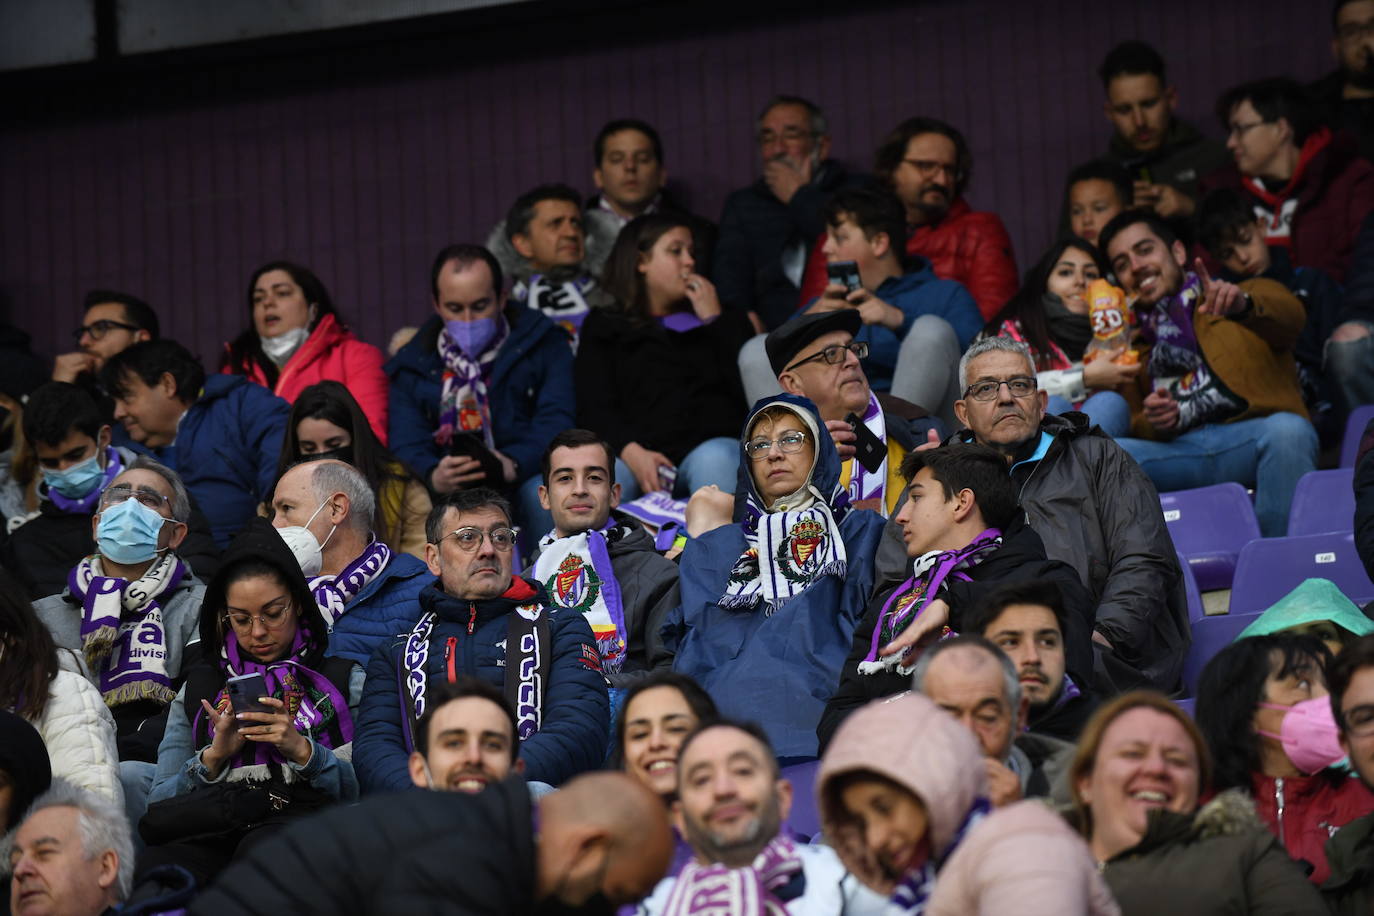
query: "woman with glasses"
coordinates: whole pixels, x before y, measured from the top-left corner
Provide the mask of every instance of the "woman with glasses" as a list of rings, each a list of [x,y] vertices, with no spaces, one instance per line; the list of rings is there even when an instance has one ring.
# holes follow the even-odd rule
[[[712,694],[724,716],[763,722],[780,758],[815,757],[817,722],[837,680],[873,582],[873,561],[884,522],[876,512],[852,509],[840,480],[840,458],[811,400],[785,394],[757,403],[745,424],[739,447],[739,483],[735,496],[735,524],[719,527],[689,541],[681,557],[681,605],[670,621],[679,646],[673,669],[695,678]]]
[[[1140,370],[1139,364],[1123,365],[1102,357],[1085,364],[1083,354],[1094,333],[1089,318],[1088,288],[1092,281],[1109,275],[1109,267],[1095,247],[1084,239],[1070,236],[1056,243],[1027,275],[1020,290],[987,325],[983,335],[1007,337],[1028,345],[1036,365],[1038,386],[1050,395],[1045,413],[1058,414],[1078,409],[1111,437],[1126,436],[1130,428],[1130,407],[1124,397],[1116,392],[1116,387],[1133,380]]]
[[[177,694],[158,753],[157,772],[140,832],[149,847],[139,859],[140,874],[157,865],[176,864],[188,869],[203,887],[241,852],[299,818],[328,805],[357,798],[358,784],[350,761],[354,705],[362,694],[363,669],[347,659],[325,657],[328,646],[327,627],[290,550],[265,520],[256,519],[226,550],[222,567],[207,587],[199,621],[201,656]],[[252,676],[263,695],[240,694],[231,679]]]
[[[575,366],[578,426],[598,432],[617,454],[617,477],[626,501],[644,492],[666,490],[684,496],[710,483],[728,492],[734,491],[737,446],[733,437],[743,416],[744,395],[735,358],[753,331],[744,314],[719,300],[711,281],[697,273],[691,224],[679,215],[651,214],[633,219],[619,234],[604,271],[603,285],[617,300],[613,308],[593,310],[582,326]]]
[[[247,298],[250,326],[226,346],[219,371],[243,375],[292,403],[304,389],[327,378],[342,383],[353,393],[379,441],[387,442],[388,381],[383,369],[384,358],[379,348],[357,339],[342,322],[323,283],[307,268],[290,262],[274,261],[257,268],[250,279]]]

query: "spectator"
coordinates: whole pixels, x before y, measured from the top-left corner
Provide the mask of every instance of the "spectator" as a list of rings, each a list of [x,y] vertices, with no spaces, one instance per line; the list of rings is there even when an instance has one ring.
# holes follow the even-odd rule
[[[1330,874],[1324,847],[1331,834],[1352,820],[1374,812],[1374,796],[1349,772],[1334,765],[1344,758],[1323,672],[1331,654],[1315,638],[1283,634],[1239,639],[1211,659],[1203,670],[1197,691],[1196,719],[1215,761],[1215,790],[1236,788],[1252,795],[1260,818],[1294,858],[1313,866],[1309,879],[1319,887]]]
[[[493,270],[496,293],[504,298],[501,271],[513,281],[509,296],[516,306],[527,306],[544,314],[576,343],[582,323],[592,309],[611,304],[608,296],[596,283],[619,228],[617,218],[596,208],[583,212],[578,192],[564,184],[541,185],[517,197],[503,222],[495,226],[486,243],[501,268]]]
[[[797,844],[781,830],[793,802],[793,786],[782,777],[766,734],[756,724],[725,720],[703,725],[684,740],[679,757],[679,819],[695,856],[680,869],[663,880],[637,911],[642,916],[683,916],[694,911],[694,901],[709,899],[725,913],[778,912],[833,914],[882,914],[883,900],[853,879],[829,846]]]
[[[1311,85],[1310,92],[1320,107],[1324,122],[1333,132],[1345,130],[1357,140],[1361,156],[1367,160],[1374,158],[1374,4],[1367,0],[1337,0],[1332,7],[1332,48],[1338,69]]]
[[[1115,389],[1133,379],[1139,371],[1139,364],[1122,364],[1113,360],[1122,351],[1101,354],[1091,362],[1083,362],[1086,349],[1093,339],[1088,289],[1092,281],[1109,276],[1109,268],[1099,252],[1083,239],[1071,237],[1056,242],[1030,273],[1023,286],[986,327],[985,334],[1010,338],[1028,345],[1035,363],[1037,388],[1047,393],[1046,413],[1057,415],[1077,409],[1110,437],[1124,436],[1130,431],[1130,406]]]
[[[388,400],[382,353],[377,347],[357,339],[342,321],[324,284],[308,268],[285,261],[273,261],[258,268],[249,280],[248,301],[251,326],[225,347],[220,369],[221,373],[244,375],[292,404],[307,387],[327,379],[343,383],[355,396],[377,437],[386,444]]]
[[[955,717],[979,742],[987,779],[987,796],[993,806],[1001,807],[1025,798],[1053,798],[1057,805],[1068,802],[1067,772],[1074,748],[1070,742],[1027,731],[1029,699],[1021,690],[1015,665],[997,646],[976,635],[962,635],[936,642],[918,658],[912,681],[913,689],[931,699],[938,707]]]
[[[1333,660],[1327,671],[1333,715],[1339,731],[1339,741],[1352,767],[1367,790],[1374,786],[1374,709],[1374,639],[1367,636],[1354,641]],[[1370,846],[1374,815],[1365,815],[1346,824],[1327,843],[1326,854],[1332,873],[1322,889],[1334,912],[1344,916],[1370,912],[1374,907],[1374,860]]]
[[[1164,59],[1151,45],[1134,39],[1116,45],[1106,56],[1098,70],[1106,95],[1103,111],[1115,130],[1103,159],[1121,165],[1133,182],[1133,196],[1122,206],[1148,209],[1178,232],[1186,230],[1200,196],[1199,181],[1227,162],[1224,147],[1174,115],[1178,104],[1177,89],[1167,81]]]
[[[169,707],[193,659],[188,645],[196,641],[197,622],[205,589],[176,553],[185,536],[189,502],[185,489],[174,471],[140,456],[103,491],[93,518],[96,553],[80,560],[70,573],[66,590],[34,603],[34,610],[59,648],[78,652],[115,719],[120,760],[153,762]]]
[[[1062,591],[1053,581],[1027,580],[1006,585],[994,590],[967,617],[966,632],[981,636],[996,645],[1011,661],[1018,674],[1021,691],[1028,701],[1027,727],[1029,731],[1070,742],[1075,741],[1097,703],[1085,684],[1078,684],[1066,671],[1065,633],[1069,625]]]
[[[1342,403],[1347,408],[1374,403],[1374,381],[1367,369],[1374,356],[1374,212],[1363,221],[1357,235],[1344,290],[1344,308],[1338,318],[1337,326],[1328,342],[1325,357],[1325,365]]]
[[[976,744],[961,726],[921,694],[909,694],[890,701],[868,705],[846,721],[821,763],[816,790],[826,836],[848,868],[869,888],[889,898],[887,913],[925,913],[1114,914],[1119,913],[1082,841],[1046,806],[1029,801],[989,811],[988,783]]]
[[[972,172],[972,154],[961,132],[950,125],[932,118],[916,117],[902,122],[886,137],[875,153],[875,171],[881,184],[892,189],[904,206],[909,231],[905,253],[926,258],[937,277],[958,282],[973,296],[983,320],[990,319],[1015,291],[1016,271],[1010,239],[1000,218],[995,213],[973,211],[964,197]],[[803,302],[819,294],[824,284],[824,259],[819,242],[809,264],[802,290]]]
[[[60,780],[56,780],[35,802],[9,842],[8,863],[12,878],[9,904],[16,916],[56,912],[67,916],[97,916],[113,912],[130,895],[134,865],[134,853],[129,824],[111,801]]]
[[[1238,639],[1264,635],[1287,634],[1313,637],[1321,641],[1333,656],[1360,637],[1374,632],[1374,621],[1369,618],[1329,579],[1307,579],[1262,613],[1239,634]]]
[[[858,354],[868,346],[854,340],[861,328],[861,319],[854,308],[799,315],[767,335],[766,352],[778,384],[784,392],[813,401],[842,461],[841,484],[847,488],[851,505],[888,515],[906,488],[899,471],[905,455],[932,435],[937,442],[944,430],[939,420],[930,417],[925,409],[887,394],[872,392]],[[846,417],[855,415],[883,448],[879,463],[872,471],[856,458],[858,438],[857,427],[851,427]]]
[[[758,119],[756,137],[762,162],[762,177],[749,186],[730,193],[724,206],[711,276],[725,304],[751,313],[767,330],[778,327],[795,313],[809,246],[825,233],[823,209],[830,196],[838,189],[863,183],[863,177],[849,174],[839,162],[828,158],[831,146],[827,119],[818,105],[797,96],[779,95],[767,102]]]
[[[428,683],[454,677],[460,657],[466,671],[500,687],[515,708],[526,777],[556,786],[579,772],[597,767],[605,756],[609,719],[606,686],[592,630],[582,615],[551,614],[548,593],[536,582],[511,574],[514,540],[508,503],[488,488],[461,491],[436,506],[427,522],[427,565],[437,578],[419,594],[423,613],[418,625],[372,655],[361,711],[355,760],[364,792],[395,790],[412,786],[407,760],[414,747],[414,724],[426,709]]]
[[[1199,272],[1188,271],[1184,247],[1160,218],[1139,210],[1121,214],[1103,231],[1104,248],[1115,273],[1140,314],[1143,366],[1135,394],[1144,396],[1132,419],[1133,437],[1117,440],[1162,491],[1180,490],[1230,480],[1256,487],[1256,512],[1262,533],[1269,537],[1285,534],[1292,492],[1300,476],[1316,467],[1317,438],[1301,398],[1292,349],[1305,319],[1301,304],[1279,283],[1261,278],[1244,281],[1244,287],[1211,278],[1199,262]]]
[[[366,665],[375,650],[396,634],[410,630],[422,614],[416,599],[423,588],[433,581],[424,563],[408,554],[395,553],[372,533],[376,497],[360,471],[339,460],[325,459],[298,464],[279,480],[272,500],[273,524],[295,557],[323,617],[329,638],[328,654]]]
[[[138,861],[141,876],[157,865],[176,864],[190,871],[202,888],[235,857],[283,826],[327,804],[356,799],[359,789],[350,758],[355,708],[362,687],[362,668],[346,658],[326,659],[327,626],[286,543],[264,522],[256,521],[226,549],[222,567],[207,588],[199,619],[201,658],[178,693],[158,752],[157,772],[140,832],[149,845]],[[235,709],[229,678],[262,674],[266,695],[246,698],[264,708]],[[223,811],[226,806],[238,814],[226,830]]]
[[[537,310],[507,303],[501,266],[488,250],[473,245],[455,245],[438,252],[431,273],[435,313],[389,363],[391,444],[396,456],[439,496],[478,486],[515,491],[523,519],[542,519],[538,498],[537,465],[548,441],[559,431],[573,425],[572,355],[565,335]]]
[[[416,723],[415,748],[409,759],[409,776],[417,788],[474,794],[502,781],[512,772],[524,773],[524,762],[518,758],[519,744],[515,714],[498,688],[480,679],[463,676],[454,681],[438,681],[430,688],[429,705]]]
[[[1304,304],[1305,324],[1293,348],[1303,398],[1318,428],[1339,436],[1331,401],[1335,391],[1346,392],[1364,390],[1374,386],[1374,369],[1335,353],[1328,369],[1324,369],[1324,358],[1329,346],[1333,352],[1350,348],[1352,343],[1368,335],[1371,328],[1361,321],[1342,321],[1344,305],[1342,289],[1324,272],[1311,268],[1292,266],[1287,249],[1281,246],[1269,247],[1264,240],[1265,227],[1243,195],[1235,189],[1221,188],[1207,195],[1198,212],[1199,240],[1210,256],[1223,267],[1220,276],[1235,283],[1259,276],[1278,281]],[[1348,413],[1348,405],[1339,414]]]
[[[785,757],[815,757],[816,726],[872,586],[872,557],[883,525],[880,514],[850,508],[839,478],[839,459],[829,436],[821,436],[821,420],[812,402],[787,394],[756,404],[744,427],[740,448],[740,479],[744,490],[735,494],[735,524],[722,526],[688,542],[680,561],[682,603],[668,627],[678,648],[673,669],[693,677],[708,690],[726,716],[751,716],[762,722],[779,753]]]
[[[197,901],[196,912],[208,916],[252,916],[263,913],[291,913],[297,916],[350,916],[401,911],[447,912],[489,916],[517,913],[574,912],[587,903],[589,912],[608,912],[643,895],[662,874],[671,853],[667,819],[651,794],[620,773],[597,773],[581,776],[562,790],[532,801],[524,783],[512,779],[478,794],[419,792],[373,799],[329,812],[261,844]],[[293,869],[293,881],[278,880],[285,862]]]
[[[302,391],[292,406],[285,433],[276,476],[278,481],[297,461],[336,457],[358,469],[376,496],[375,526],[377,535],[393,552],[410,554],[420,560],[424,558],[424,523],[433,504],[426,485],[381,444],[347,387],[336,381],[322,381]]]
[[[135,296],[111,290],[91,290],[85,295],[83,324],[72,332],[78,350],[58,355],[55,360],[52,376],[54,381],[77,384],[98,399],[101,390],[97,382],[97,377],[106,360],[137,342],[159,339],[159,320],[152,308]]]
[[[591,431],[576,429],[562,432],[551,441],[542,461],[541,501],[554,520],[554,528],[542,538],[526,573],[544,586],[555,607],[585,616],[593,631],[604,672],[611,687],[624,688],[644,678],[655,668],[671,665],[660,632],[669,612],[679,604],[678,567],[655,551],[654,540],[636,519],[614,511],[620,500],[620,484],[614,480],[615,466],[610,446]]]
[[[1117,162],[1099,159],[1088,162],[1073,169],[1067,177],[1063,217],[1060,221],[1059,236],[1073,235],[1096,246],[1100,230],[1118,213],[1131,207],[1135,195],[1131,175]]]
[[[1047,557],[1041,539],[1027,524],[999,455],[982,446],[960,444],[911,452],[901,468],[908,485],[908,499],[893,520],[900,527],[908,559],[904,581],[879,581],[856,633],[817,731],[823,748],[843,719],[866,701],[908,689],[919,651],[946,629],[963,633],[967,616],[993,587],[1009,581],[1050,578],[1062,586],[1070,612],[1066,641],[1068,670],[1078,679],[1086,680],[1090,659],[1091,604],[1073,569]]]
[[[1221,187],[1237,188],[1245,195],[1263,224],[1266,245],[1287,247],[1292,265],[1322,270],[1338,282],[1344,284],[1359,227],[1374,208],[1374,166],[1359,157],[1354,140],[1346,133],[1335,133],[1318,123],[1318,113],[1303,88],[1289,78],[1275,78],[1243,84],[1224,92],[1217,105],[1217,114],[1228,135],[1227,147],[1234,159],[1205,182],[1203,191]]]
[[[253,517],[256,506],[268,498],[289,408],[285,401],[238,376],[207,377],[198,360],[179,344],[168,339],[139,343],[106,360],[101,379],[116,401],[115,419],[122,423],[136,453],[149,455],[176,472],[208,519],[216,543],[222,546]]]
[[[724,309],[712,283],[696,272],[691,226],[676,215],[646,215],[631,221],[618,237],[605,270],[605,287],[615,300],[615,308],[597,311],[587,319],[575,363],[578,423],[605,436],[619,459],[616,475],[627,489],[627,498],[665,489],[686,495],[710,483],[728,492],[734,489],[737,446],[733,437],[743,416],[744,401],[735,357],[751,330],[738,310]]]
[[[46,749],[42,771],[99,794],[118,805],[124,803],[114,721],[99,692],[82,674],[79,661],[69,650],[56,648],[51,635],[28,604],[19,596],[10,577],[0,573],[0,631],[5,634],[4,650],[0,654],[0,714],[20,716],[35,729]],[[39,773],[16,773],[14,765],[27,756],[23,751],[22,735],[15,736],[12,729],[0,728],[0,747],[13,748],[15,756],[7,761],[0,751],[0,769],[9,773],[9,782],[0,784],[11,788],[37,782]],[[37,792],[28,792],[22,806],[12,810],[11,828]],[[0,827],[6,824],[0,815]]]
[[[1205,740],[1186,713],[1159,693],[1137,690],[1117,698],[1101,707],[1085,727],[1071,771],[1075,820],[1124,916],[1150,916],[1161,913],[1202,916],[1225,912],[1250,914],[1317,913],[1324,911],[1320,899],[1274,837],[1258,822],[1252,802],[1238,791],[1224,791],[1202,806],[1198,803],[1210,789],[1211,762]]]

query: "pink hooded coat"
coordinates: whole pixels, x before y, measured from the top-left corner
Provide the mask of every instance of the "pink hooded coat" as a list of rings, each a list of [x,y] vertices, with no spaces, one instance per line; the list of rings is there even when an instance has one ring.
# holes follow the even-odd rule
[[[894,890],[862,843],[862,836],[844,810],[834,783],[837,777],[852,771],[874,772],[905,787],[920,799],[928,814],[931,851],[937,862],[943,859],[925,916],[1016,913],[1020,916],[1057,916],[1068,913],[1119,916],[1120,910],[1098,872],[1088,847],[1057,814],[1040,802],[1025,801],[997,809],[975,824],[952,854],[949,850],[957,830],[977,798],[988,794],[982,754],[972,734],[922,694],[908,693],[872,702],[845,719],[824,756],[817,779],[818,802],[825,834],[848,869],[868,886],[886,895]]]

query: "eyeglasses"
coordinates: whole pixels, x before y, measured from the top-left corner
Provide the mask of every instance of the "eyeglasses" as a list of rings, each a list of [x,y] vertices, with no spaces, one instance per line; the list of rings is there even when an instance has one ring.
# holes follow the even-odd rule
[[[108,487],[101,496],[101,504],[106,507],[116,505],[133,498],[146,507],[159,512],[165,503],[170,507],[171,499],[161,494],[149,487],[141,487],[136,490],[128,485],[122,484]]]
[[[1374,734],[1374,705],[1360,705],[1342,713],[1345,729],[1348,735],[1355,737],[1368,737]]]
[[[262,614],[255,615],[240,613],[234,613],[226,614],[222,619],[227,622],[235,631],[244,632],[250,631],[255,622],[260,623],[268,630],[277,630],[286,624],[292,609],[288,600],[283,602],[265,607]]]
[[[851,352],[860,360],[865,359],[869,352],[869,346],[867,342],[856,341],[848,344],[836,344],[828,346],[817,353],[802,359],[786,367],[783,371],[788,371],[809,362],[820,360],[829,365],[835,365],[843,363]]]
[[[1367,36],[1374,36],[1374,19],[1359,23],[1348,23],[1340,28],[1337,32],[1337,36],[1340,41],[1346,43],[1353,43]]]
[[[964,397],[979,401],[989,401],[995,399],[999,393],[1002,385],[1006,385],[1013,398],[1026,398],[1037,390],[1037,381],[1034,377],[1020,376],[1004,380],[982,380],[971,385],[964,392]]]
[[[902,159],[903,162],[910,165],[919,173],[922,178],[930,178],[942,173],[947,175],[952,179],[957,180],[960,174],[957,164],[940,162],[932,160],[924,160]]]
[[[494,549],[501,552],[507,552],[512,550],[517,536],[516,531],[508,527],[496,527],[487,532],[473,526],[466,526],[453,531],[443,537],[453,537],[460,549],[465,552],[473,552],[477,550],[484,537],[490,541]]]
[[[772,453],[772,449],[775,443],[783,454],[793,454],[802,450],[807,438],[806,432],[794,431],[785,434],[775,441],[760,436],[744,443],[744,450],[751,460],[758,461],[765,459]]]
[[[1228,130],[1228,137],[1243,138],[1245,134],[1254,128],[1272,122],[1261,120],[1246,124],[1230,124]]]
[[[89,325],[79,327],[72,332],[75,339],[79,341],[83,335],[89,335],[92,340],[100,340],[112,329],[121,329],[131,331],[141,330],[138,326],[107,319],[96,321]]]

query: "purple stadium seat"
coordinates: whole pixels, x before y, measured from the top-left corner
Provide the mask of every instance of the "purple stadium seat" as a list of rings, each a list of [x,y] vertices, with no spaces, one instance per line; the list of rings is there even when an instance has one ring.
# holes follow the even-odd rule
[[[1201,591],[1230,588],[1240,549],[1248,542],[1261,536],[1251,500],[1245,488],[1236,483],[1228,482],[1211,486],[1159,494],[1161,507],[1176,550],[1187,562]]]
[[[1318,534],[1296,537],[1268,538],[1251,541],[1240,553],[1229,603],[1230,615],[1263,611],[1309,577],[1329,579],[1356,604],[1362,605],[1374,598],[1374,585],[1367,574],[1355,548],[1353,534],[1347,532]]]
[[[791,811],[787,819],[787,826],[798,836],[808,841],[822,830],[815,790],[815,784],[820,762],[816,760],[782,767],[781,776],[789,780],[793,788]]]
[[[1191,567],[1182,555],[1177,554],[1185,586],[1186,600],[1190,622],[1194,622],[1205,616],[1205,609],[1197,583]]]
[[[1299,481],[1293,494],[1287,533],[1289,537],[1329,532],[1352,532],[1355,503],[1353,488],[1354,468],[1340,468],[1331,470],[1316,470],[1306,473]]]
[[[1360,441],[1366,427],[1374,417],[1374,405],[1366,405],[1354,408],[1348,418],[1342,442],[1340,468],[1351,468],[1355,466]]]
[[[1195,695],[1200,674],[1209,660],[1234,640],[1237,635],[1258,617],[1258,613],[1208,616],[1192,622],[1192,643],[1184,663],[1183,676],[1185,685],[1190,695]]]
[[[1195,698],[1190,697],[1186,698],[1177,698],[1172,701],[1191,717],[1194,715],[1196,701]]]

